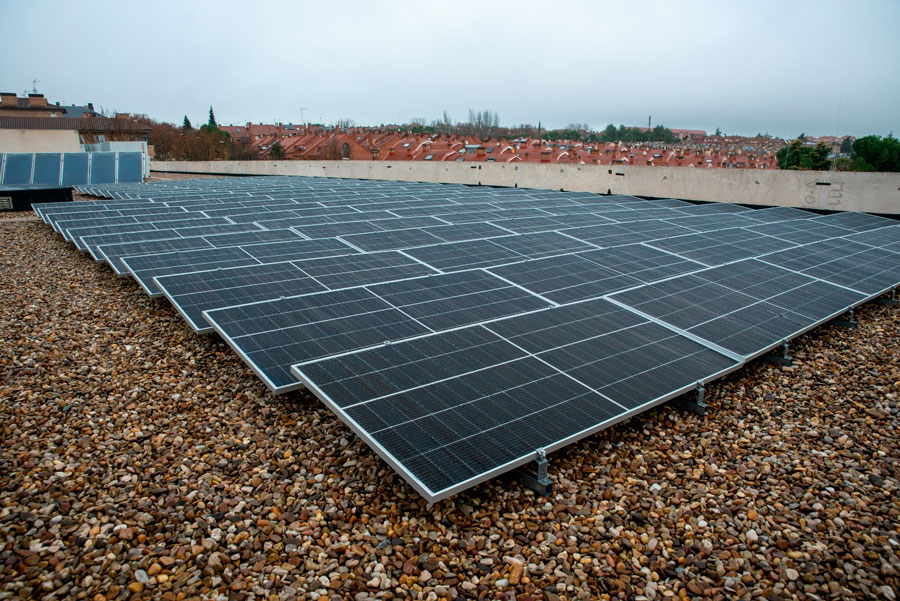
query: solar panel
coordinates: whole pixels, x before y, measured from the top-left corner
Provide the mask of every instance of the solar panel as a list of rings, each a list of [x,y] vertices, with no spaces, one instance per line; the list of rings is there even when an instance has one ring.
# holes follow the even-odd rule
[[[89,160],[88,153],[63,153],[63,166],[62,185],[69,186],[88,183]]]
[[[711,203],[695,204],[685,203],[681,208],[681,212],[687,215],[707,215],[733,213],[746,213],[753,210],[743,206],[727,203]]]
[[[90,166],[90,183],[94,184],[103,183],[114,183],[116,180],[116,153],[112,152],[93,152],[91,157]]]
[[[670,223],[698,232],[707,232],[732,228],[737,228],[755,225],[759,223],[746,213],[721,213],[723,214],[682,216],[666,220]]]
[[[737,265],[729,265],[679,277],[612,295],[612,300],[677,329],[703,339],[712,347],[725,349],[743,360],[752,358],[863,301],[865,297],[859,293],[832,285],[750,258]]]
[[[601,266],[580,255],[572,254],[514,263],[503,266],[490,268],[490,272],[554,302],[560,304],[598,297],[609,293],[639,285],[640,281],[628,275]]]
[[[622,223],[574,228],[565,230],[566,235],[574,237],[599,247],[611,247],[688,234],[691,230],[667,222],[656,220],[628,223]]]
[[[351,288],[345,290],[280,299],[204,312],[206,319],[229,343],[271,390],[280,392],[300,387],[299,383],[289,370],[292,364],[345,351],[349,348],[372,346],[428,333],[427,328],[363,288]]]
[[[346,236],[341,239],[364,252],[405,249],[436,244],[444,241],[424,229],[412,228],[385,232],[365,233]]]
[[[650,321],[643,321],[625,328],[618,323],[609,330],[587,329],[575,340],[563,345],[558,341],[547,344],[546,336],[555,341],[555,332],[542,325],[540,335],[533,335],[534,326],[521,318],[486,327],[505,332],[504,336],[525,348],[534,347],[535,341],[544,340],[543,349],[534,355],[557,369],[602,394],[624,409],[629,410],[690,390],[700,382],[729,370],[737,365],[733,359]],[[602,301],[589,301],[593,305],[564,307],[547,313],[561,313],[549,319],[565,321],[559,327],[570,333],[572,321],[589,319],[608,310]],[[542,315],[538,319],[548,319]]]
[[[399,252],[380,252],[304,260],[295,263],[307,274],[331,290],[388,281],[408,279],[437,273],[434,269]]]
[[[897,223],[890,219],[865,213],[853,212],[842,212],[813,218],[813,221],[845,228],[858,232],[895,225]]]
[[[161,296],[162,292],[153,279],[165,275],[255,264],[259,263],[240,248],[234,247],[224,248],[205,248],[160,254],[153,254],[121,257],[120,261],[150,297]]]
[[[548,306],[546,301],[484,272],[472,272],[430,276],[352,289],[354,303],[342,305],[346,290],[305,296],[207,312],[206,319],[219,333],[233,344],[240,354],[264,379],[273,390],[281,391],[297,385],[289,373],[291,364],[331,354],[349,352],[372,345],[539,309]],[[375,338],[356,308],[357,304],[373,308],[378,314],[375,325],[388,327],[376,329],[380,338]],[[304,345],[288,343],[285,332],[270,325],[293,321],[298,327],[286,329],[299,335]],[[258,348],[273,349],[280,346],[276,361],[270,359],[262,364],[253,355]],[[317,313],[306,307],[316,301],[330,308],[328,319],[317,319]],[[244,308],[250,311],[254,322],[249,324]],[[313,321],[300,314],[302,306]]]
[[[367,289],[393,306],[403,310],[406,315],[434,331],[438,331],[547,307],[549,303],[524,290],[483,271],[473,271],[431,276],[371,286]]]
[[[747,215],[756,221],[767,222],[777,222],[798,219],[809,219],[816,216],[816,214],[804,210],[791,207],[768,207],[761,209],[755,209],[752,213]]]
[[[106,226],[97,228],[75,229],[69,230],[78,249],[90,253],[95,260],[100,261],[105,260],[98,250],[100,246],[171,238],[179,236],[170,230],[158,230],[147,224],[129,224],[122,226]]]
[[[165,293],[195,331],[217,330],[275,393],[306,385],[430,501],[447,496],[708,382],[792,337],[900,284],[898,222],[868,215],[820,215],[793,208],[750,209],[728,204],[693,205],[674,199],[650,201],[634,197],[398,182],[272,177],[175,182],[83,185],[78,190],[110,200],[35,210],[46,221],[128,273],[150,294]]]
[[[688,202],[683,200],[671,198],[666,198],[664,199],[656,199],[649,201],[655,206],[659,206],[673,208],[689,208],[695,206]],[[729,206],[738,207],[738,205],[727,205]]]
[[[845,236],[852,233],[852,230],[822,223],[813,223],[808,220],[803,220],[798,222],[789,221],[768,223],[749,227],[749,231],[779,238],[795,244],[807,244],[837,237]]]
[[[28,184],[32,183],[32,171],[33,155],[29,153],[7,153],[5,156],[2,185],[7,185]]]
[[[295,366],[294,373],[429,501],[438,500],[535,458],[537,449],[551,451],[615,423],[682,390],[695,387],[697,382],[736,367],[733,361],[601,299],[505,320]],[[624,368],[636,364],[651,371],[641,374]],[[631,335],[636,330],[644,343],[635,348]],[[578,377],[603,384],[603,391],[593,388]],[[547,348],[546,340],[559,341],[560,347]]]
[[[69,217],[79,218],[79,216],[106,216],[106,211],[114,211],[123,208],[138,206],[143,206],[150,203],[144,203],[132,201],[89,201],[74,203],[69,202],[61,203],[42,203],[35,206],[35,210],[47,224],[52,224],[56,221]]]
[[[308,225],[299,223],[291,228],[311,239],[330,238],[382,231],[375,223],[364,221],[353,221],[355,222],[331,223],[327,223],[315,225]],[[273,227],[271,222],[262,221],[257,223],[265,227]]]
[[[900,262],[896,253],[882,248],[876,248],[846,239],[833,239],[777,253],[763,258],[767,262],[784,267],[827,282],[852,289],[870,297],[879,295],[900,285]]]
[[[227,223],[223,218],[202,218],[169,222],[159,225],[174,226],[149,230],[143,229],[132,231],[138,228],[146,228],[148,224],[140,224],[120,226],[108,226],[103,234],[94,233],[98,228],[90,228],[91,235],[80,235],[81,229],[70,229],[69,233],[79,249],[88,251],[98,260],[104,260],[97,250],[101,246],[130,242],[160,240],[181,237],[190,237],[251,231],[254,226]]]
[[[716,266],[788,248],[795,245],[782,238],[776,238],[742,228],[726,229],[648,241],[647,245],[711,266]]]
[[[292,296],[367,284],[417,277],[435,272],[430,268],[399,253],[387,253],[360,254],[249,266],[157,277],[156,284],[177,308],[196,332],[213,331],[201,314],[206,311],[275,298]]]
[[[242,247],[246,253],[261,262],[294,261],[317,257],[323,257],[349,254],[356,251],[337,239],[320,239],[318,240],[303,240],[276,242],[265,244],[242,245]]]
[[[845,239],[851,241],[857,242],[878,248],[889,248],[895,252],[900,251],[900,225],[893,225],[883,228],[868,230],[854,234],[846,235]]]
[[[594,246],[573,237],[554,232],[540,232],[495,238],[491,240],[497,245],[517,253],[522,256],[530,258],[536,258],[594,249]]]
[[[123,276],[128,275],[129,271],[122,261],[122,257],[129,257],[198,249],[205,248],[212,248],[211,244],[201,237],[177,238],[172,237],[160,240],[141,241],[117,244],[103,245],[97,247],[97,253],[107,262],[117,275]]]
[[[324,291],[328,289],[291,262],[267,264],[254,264],[245,266],[194,272],[155,277],[155,282],[194,330],[202,333],[211,332],[212,328],[203,317],[203,311],[267,300],[275,296],[291,296]]]
[[[525,256],[497,244],[491,240],[476,240],[449,244],[445,244],[416,248],[405,251],[409,255],[441,271],[449,272],[480,267],[485,267],[524,260]]]
[[[57,230],[68,240],[73,239],[68,231],[77,228],[83,229],[114,225],[121,225],[133,223],[150,225],[159,223],[180,221],[190,217],[190,214],[177,208],[163,207],[155,207],[141,210],[130,215],[125,211],[117,211],[117,216],[95,217],[98,213],[88,213],[89,218],[79,219],[74,215],[67,215],[53,223]],[[107,215],[112,213],[101,212],[100,214]]]
[[[118,161],[117,182],[139,182],[143,181],[143,154],[140,152],[119,152]]]
[[[65,239],[69,239],[67,232],[70,229],[80,228],[81,230],[89,229],[140,223],[134,216],[122,216],[90,218],[89,215],[64,215],[62,218],[52,223],[54,227]],[[148,227],[153,227],[149,224],[144,224]]]
[[[33,184],[42,184],[59,185],[61,176],[61,153],[36,153],[34,156],[34,167]]]

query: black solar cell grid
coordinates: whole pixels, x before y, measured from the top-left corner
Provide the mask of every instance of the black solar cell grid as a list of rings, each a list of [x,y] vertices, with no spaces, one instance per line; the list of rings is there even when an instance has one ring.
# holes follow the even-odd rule
[[[121,270],[126,266],[151,295],[163,291],[196,331],[217,330],[273,391],[282,392],[306,384],[428,500],[439,499],[610,425],[728,372],[756,355],[900,283],[897,222],[865,214],[819,215],[795,208],[752,209],[728,204],[692,204],[676,199],[646,200],[631,196],[396,182],[273,177],[85,187],[92,193],[123,200],[46,206],[35,211]]]

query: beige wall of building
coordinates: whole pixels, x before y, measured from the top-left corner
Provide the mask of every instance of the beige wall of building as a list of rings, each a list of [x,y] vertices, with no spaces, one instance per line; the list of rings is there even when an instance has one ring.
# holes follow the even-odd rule
[[[0,129],[0,153],[7,153],[62,152],[78,152],[82,150],[79,140],[78,132],[73,130],[41,130],[19,129]]]
[[[152,171],[249,175],[292,175],[492,185],[636,195],[747,204],[837,210],[848,210],[900,215],[900,173],[815,172],[748,169],[700,169],[681,167],[635,167],[587,165],[420,162],[354,161],[228,161],[196,162],[154,161]]]

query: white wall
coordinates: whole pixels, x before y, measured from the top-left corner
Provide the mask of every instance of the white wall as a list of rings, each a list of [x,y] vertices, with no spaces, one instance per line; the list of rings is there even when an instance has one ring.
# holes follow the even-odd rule
[[[900,214],[900,173],[871,173],[669,167],[635,167],[587,165],[478,163],[357,161],[154,161],[152,171],[164,171],[242,175],[294,175],[492,185],[622,194],[763,205]]]
[[[69,152],[82,152],[77,131],[71,130],[42,130],[20,129],[0,129],[0,153]]]

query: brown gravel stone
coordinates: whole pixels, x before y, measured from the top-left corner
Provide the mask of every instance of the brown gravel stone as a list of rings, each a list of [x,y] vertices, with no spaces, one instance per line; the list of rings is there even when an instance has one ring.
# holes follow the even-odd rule
[[[275,398],[219,339],[195,336],[166,302],[147,298],[136,285],[73,250],[40,221],[0,221],[0,599],[247,599],[533,599],[794,599],[895,598],[900,583],[900,339],[900,310],[871,304],[858,310],[859,330],[825,326],[792,343],[793,369],[756,363],[706,387],[712,412],[703,418],[663,406],[551,455],[554,495],[543,499],[509,479],[497,478],[430,507],[316,399],[301,392]]]

